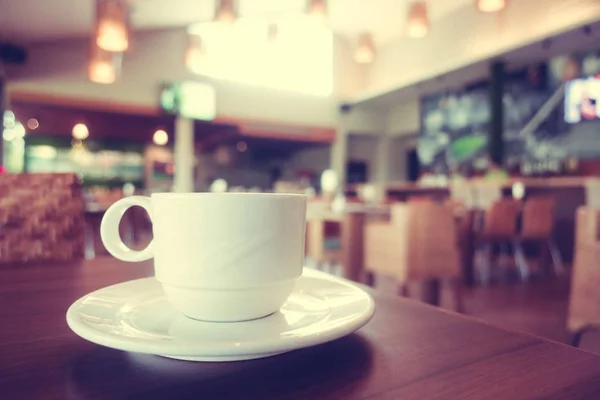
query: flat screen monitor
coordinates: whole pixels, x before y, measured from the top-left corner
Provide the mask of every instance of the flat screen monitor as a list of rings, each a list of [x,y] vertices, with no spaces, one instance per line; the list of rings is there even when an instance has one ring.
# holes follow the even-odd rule
[[[216,98],[215,89],[210,85],[205,83],[189,81],[190,82],[180,82],[164,84],[161,91],[160,98],[160,105],[162,110],[170,114],[175,114],[186,118],[209,121],[214,119],[216,115]]]
[[[565,101],[564,118],[567,123],[573,124],[588,120],[595,120],[600,119],[600,75],[572,80],[567,83],[565,89]]]

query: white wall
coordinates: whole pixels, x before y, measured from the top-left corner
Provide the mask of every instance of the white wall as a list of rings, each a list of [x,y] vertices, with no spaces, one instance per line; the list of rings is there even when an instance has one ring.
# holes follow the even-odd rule
[[[407,151],[413,148],[416,148],[417,142],[417,136],[411,134],[410,136],[396,137],[391,138],[390,144],[391,154],[389,158],[388,169],[388,181],[405,181],[408,179],[407,158]]]
[[[293,179],[295,171],[304,169],[305,170],[312,170],[316,172],[318,176],[325,170],[331,168],[331,146],[327,145],[326,146],[312,147],[298,151],[291,156],[290,159],[285,162],[283,178],[286,179]]]
[[[373,181],[377,179],[378,172],[377,170],[378,164],[377,165],[378,145],[379,136],[356,135],[354,134],[349,136],[348,141],[348,146],[347,161],[365,161],[368,166],[368,181]]]
[[[345,131],[357,134],[380,134],[385,130],[387,113],[386,110],[372,108],[368,108],[362,105],[352,106],[351,111],[343,115],[340,120],[341,126]]]
[[[414,40],[404,37],[378,50],[377,58],[366,73],[365,86],[359,98],[363,99],[373,95],[404,87],[494,56],[563,31],[600,19],[600,0],[520,0],[511,2],[509,6],[503,13],[495,14],[479,13],[471,3],[442,19],[434,22],[428,37],[418,40]]]
[[[212,82],[217,90],[217,113],[222,116],[330,127],[337,126],[337,97],[320,97],[275,90],[200,77],[187,71],[182,61],[187,41],[184,29],[137,33],[132,50],[125,55],[121,80],[113,85],[101,85],[88,82],[86,75],[86,60],[89,42],[85,40],[55,42],[36,45],[30,48],[30,58],[25,66],[8,69],[9,91],[22,91],[68,97],[110,101],[134,105],[158,107],[159,83],[168,81],[197,80]],[[349,71],[344,77],[336,76],[335,83],[336,88],[348,88],[344,80],[352,82],[357,71]],[[346,62],[344,58],[335,61],[339,68]]]
[[[419,131],[420,125],[420,102],[418,98],[416,98],[397,105],[389,110],[386,116],[386,127],[385,129],[386,133],[392,136],[400,136],[409,134],[413,134]]]

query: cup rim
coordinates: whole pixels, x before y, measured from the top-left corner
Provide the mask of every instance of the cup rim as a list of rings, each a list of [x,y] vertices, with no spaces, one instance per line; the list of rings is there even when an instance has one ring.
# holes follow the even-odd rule
[[[149,197],[178,197],[182,198],[199,197],[205,197],[224,196],[231,197],[235,196],[250,197],[258,197],[281,198],[307,198],[306,194],[282,193],[258,193],[236,192],[225,192],[221,193],[203,192],[188,192],[184,193],[170,192],[160,192],[156,193],[152,193]]]

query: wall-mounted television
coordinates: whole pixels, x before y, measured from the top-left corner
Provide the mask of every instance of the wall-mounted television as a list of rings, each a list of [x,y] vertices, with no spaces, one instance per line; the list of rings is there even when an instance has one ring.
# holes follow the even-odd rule
[[[214,119],[216,115],[216,98],[215,89],[209,84],[199,82],[189,81],[187,82],[180,82],[164,84],[161,89],[160,98],[160,105],[162,110],[170,114],[175,114],[186,118],[209,121]]]
[[[565,91],[564,118],[567,123],[573,124],[588,120],[595,120],[600,119],[600,75],[596,75],[591,77],[575,79],[566,83]]]

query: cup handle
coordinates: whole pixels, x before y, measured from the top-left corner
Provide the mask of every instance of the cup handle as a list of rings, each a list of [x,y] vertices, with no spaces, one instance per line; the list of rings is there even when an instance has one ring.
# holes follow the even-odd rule
[[[147,260],[153,257],[153,241],[150,242],[147,247],[140,251],[130,249],[125,245],[121,239],[119,229],[119,224],[123,216],[128,209],[133,206],[140,206],[146,210],[152,221],[152,205],[150,197],[140,196],[130,196],[117,201],[108,208],[105,213],[101,222],[100,231],[102,242],[109,253],[113,256],[121,260],[131,262],[135,262]]]

